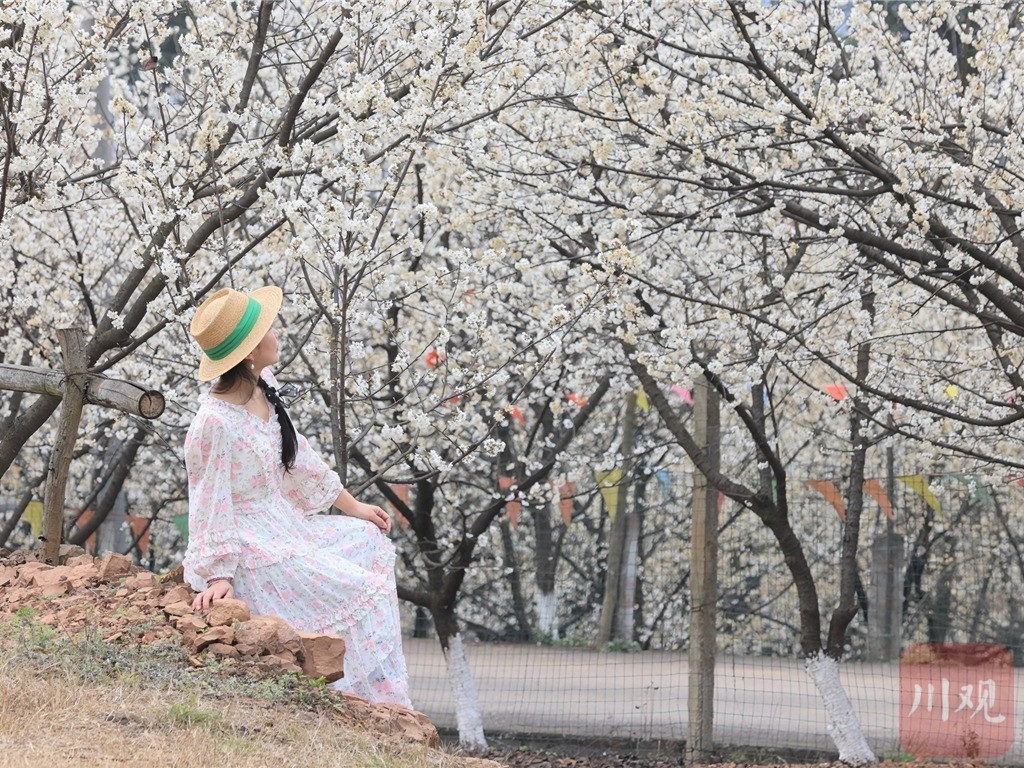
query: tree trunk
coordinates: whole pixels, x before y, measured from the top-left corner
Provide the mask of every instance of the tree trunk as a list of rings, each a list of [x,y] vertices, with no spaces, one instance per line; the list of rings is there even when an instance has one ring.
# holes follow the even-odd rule
[[[828,719],[828,732],[839,751],[839,761],[850,766],[864,766],[877,764],[877,759],[865,740],[860,724],[851,702],[840,680],[838,660],[822,651],[806,659],[805,669],[814,681],[822,699]]]
[[[104,479],[104,484],[96,499],[91,518],[75,530],[74,534],[68,537],[68,543],[83,546],[108,517],[125,482],[133,466],[137,454],[144,441],[146,430],[140,427],[121,449],[108,477]]]
[[[640,526],[639,514],[636,509],[637,488],[634,493],[634,502],[625,511],[625,526],[622,559],[616,605],[615,635],[625,641],[635,641],[636,596],[638,585]]]
[[[456,710],[456,720],[460,746],[467,749],[484,750],[488,747],[484,734],[478,696],[465,651],[455,618],[450,611],[433,608],[432,612],[446,663],[448,675]]]
[[[522,576],[508,518],[502,519],[499,525],[504,553],[505,565],[508,570],[508,580],[512,598],[513,611],[517,624],[516,641],[528,640],[531,635],[531,629],[526,607],[526,601],[522,588]]]
[[[539,586],[535,602],[535,607],[537,615],[537,630],[540,635],[553,641],[559,639],[559,627],[557,618],[558,610],[558,595],[555,589],[545,592]]]
[[[536,632],[546,640],[557,640],[559,635],[557,618],[558,602],[555,579],[558,553],[552,533],[552,518],[550,505],[545,504],[537,507],[532,516],[535,529],[536,590],[535,607],[537,618]]]

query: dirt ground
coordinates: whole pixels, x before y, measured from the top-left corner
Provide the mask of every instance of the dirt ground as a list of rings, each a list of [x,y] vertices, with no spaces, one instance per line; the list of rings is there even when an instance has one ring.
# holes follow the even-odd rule
[[[550,750],[520,749],[491,750],[484,756],[511,768],[683,768],[685,761],[682,756],[664,757],[611,753],[566,755]],[[711,764],[711,768],[795,768],[846,768],[842,763],[832,762],[796,764],[780,760],[772,763],[723,762]],[[879,768],[949,768],[953,766],[960,768],[992,768],[982,763],[959,762],[938,764],[924,761],[902,762],[882,761]]]

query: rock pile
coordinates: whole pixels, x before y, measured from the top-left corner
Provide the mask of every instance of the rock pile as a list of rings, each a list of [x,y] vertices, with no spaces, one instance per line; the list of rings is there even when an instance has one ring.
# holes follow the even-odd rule
[[[180,642],[189,652],[189,663],[200,668],[214,658],[222,666],[265,676],[299,673],[333,682],[343,677],[344,641],[339,637],[300,632],[279,617],[252,615],[243,600],[221,599],[203,613],[193,612],[191,605],[196,592],[184,584],[162,581],[157,575],[133,565],[130,559],[114,552],[100,558],[92,558],[79,548],[65,550],[57,567],[39,561],[34,552],[0,552],[0,623],[27,607],[33,610],[33,619],[71,637],[87,628],[97,630],[106,642],[130,642],[148,646],[160,642]],[[397,735],[432,746],[438,745],[438,733],[425,715],[393,705],[374,705],[349,694],[336,693],[344,702],[345,718],[379,732]]]

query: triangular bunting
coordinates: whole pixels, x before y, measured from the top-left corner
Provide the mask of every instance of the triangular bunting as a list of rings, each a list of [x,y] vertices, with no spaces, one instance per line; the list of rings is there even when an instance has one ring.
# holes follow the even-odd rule
[[[150,535],[150,528],[151,520],[147,517],[126,515],[127,520],[132,531],[133,536],[133,540],[137,540],[137,544],[140,554],[144,555],[147,554]]]
[[[622,478],[622,468],[618,468],[608,471],[595,473],[595,477],[599,487],[605,506],[608,511],[610,518],[614,521],[619,506],[620,486]]]
[[[824,385],[823,390],[835,400],[840,401],[844,400],[848,395],[845,385],[841,383],[833,383]]]
[[[78,515],[75,525],[76,529],[80,530],[87,526],[93,517],[93,510],[85,510]],[[86,547],[94,556],[97,552],[97,532],[94,531],[92,535],[86,540]]]
[[[927,479],[923,474],[913,475],[899,476],[898,479],[902,482],[910,489],[922,497],[925,501],[936,513],[941,519],[942,515],[941,503],[931,490]]]
[[[189,538],[188,514],[180,514],[173,517],[173,522],[183,543],[187,545]]]
[[[508,512],[510,525],[513,529],[517,528],[522,507],[521,502],[515,500],[506,502],[506,511]],[[509,476],[499,476],[498,482],[500,490],[505,491],[516,483],[516,478]]]
[[[691,390],[676,386],[671,386],[671,391],[681,397],[687,405],[693,406],[693,398]]]
[[[638,407],[645,413],[649,412],[650,407],[647,395],[642,387],[638,387],[636,391],[636,402]]]
[[[391,483],[390,487],[392,491],[408,509],[410,496],[410,486],[407,484]],[[394,510],[395,516],[400,526],[403,530],[408,528],[409,523],[404,514],[401,514],[397,506],[389,502],[389,506]]]
[[[574,502],[573,497],[575,490],[575,483],[568,482],[559,487],[559,500],[558,505],[562,520],[567,529],[570,525]]]
[[[841,520],[845,522],[846,516],[842,497],[833,482],[825,480],[807,480],[805,484],[821,493],[825,498],[835,509]]]
[[[43,523],[44,507],[43,502],[39,501],[31,501],[26,507],[22,518],[29,523],[34,538],[39,536],[42,532]]]
[[[972,475],[955,475],[956,479],[973,491],[979,501],[983,504],[988,504],[991,498],[987,487],[982,481],[980,477]]]
[[[863,486],[863,491],[875,499],[882,511],[890,520],[894,520],[894,516],[891,501],[885,489],[877,479],[869,478],[864,481]]]

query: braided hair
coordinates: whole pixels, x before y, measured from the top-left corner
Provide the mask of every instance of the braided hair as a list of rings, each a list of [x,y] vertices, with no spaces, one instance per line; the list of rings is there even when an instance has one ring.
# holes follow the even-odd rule
[[[258,385],[268,402],[274,407],[281,432],[281,461],[286,471],[291,470],[295,465],[298,443],[297,434],[280,395],[276,389],[254,374],[244,360],[223,374],[214,386],[213,391],[219,393],[229,392],[240,386],[249,385],[249,400]]]
[[[297,450],[297,433],[285,407],[284,403],[277,389],[261,378],[256,381],[269,403],[274,407],[280,427],[282,441],[281,456],[282,463],[286,470],[290,470],[294,467]]]

